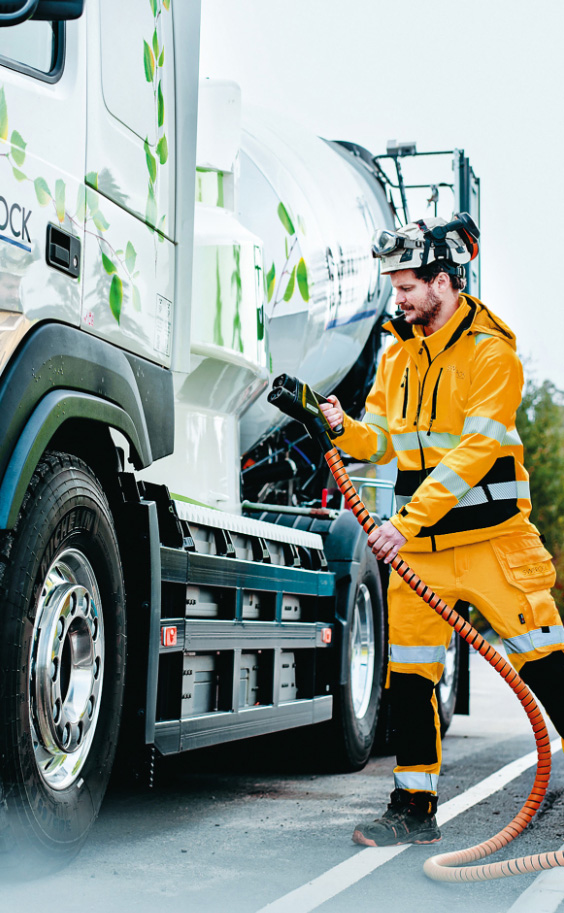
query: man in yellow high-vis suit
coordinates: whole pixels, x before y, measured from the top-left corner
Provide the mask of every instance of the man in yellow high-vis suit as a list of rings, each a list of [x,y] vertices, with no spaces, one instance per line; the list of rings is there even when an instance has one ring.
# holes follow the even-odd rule
[[[560,735],[564,737],[564,629],[550,591],[556,577],[550,557],[529,517],[531,509],[528,480],[515,419],[521,397],[523,374],[512,331],[479,300],[464,294],[464,265],[477,254],[478,230],[468,215],[460,213],[451,224],[436,218],[409,224],[399,232],[377,232],[374,252],[396,290],[396,304],[404,313],[385,325],[396,339],[382,356],[362,423],[348,418],[334,395],[322,408],[331,426],[343,423],[345,431],[338,445],[357,459],[385,463],[397,456],[396,514],[374,531],[368,541],[377,557],[389,563],[400,550],[413,570],[452,607],[461,599],[477,607],[501,637],[511,662],[543,703]],[[394,573],[389,583],[389,680],[396,737],[395,789],[384,817],[357,827],[352,838],[358,843],[374,846],[436,842],[441,836],[435,816],[441,759],[440,729],[434,688],[441,678],[452,628],[420,601],[419,597]]]

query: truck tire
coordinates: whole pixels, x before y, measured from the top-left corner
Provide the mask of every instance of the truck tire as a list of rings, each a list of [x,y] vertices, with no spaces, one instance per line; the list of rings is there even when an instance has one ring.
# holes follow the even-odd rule
[[[2,800],[0,804],[0,869],[18,875],[20,870],[40,873],[61,867],[77,853],[97,815],[108,783],[117,740],[124,687],[126,641],[124,584],[116,534],[108,502],[96,477],[85,463],[73,456],[52,452],[44,456],[32,477],[15,529],[2,535],[0,546],[0,604],[2,608],[0,647],[0,775],[2,779]]]
[[[381,702],[386,665],[386,633],[385,614],[380,576],[376,559],[368,547],[364,552],[359,570],[351,613],[343,634],[346,640],[346,648],[344,652],[346,666],[344,683],[338,684],[334,696],[334,719],[331,723],[331,736],[327,741],[327,750],[333,766],[345,771],[356,771],[362,769],[369,759],[373,745]]]
[[[444,736],[452,721],[456,705],[458,688],[460,664],[460,638],[454,631],[446,655],[445,667],[441,679],[436,687],[436,692],[441,731],[441,736]]]

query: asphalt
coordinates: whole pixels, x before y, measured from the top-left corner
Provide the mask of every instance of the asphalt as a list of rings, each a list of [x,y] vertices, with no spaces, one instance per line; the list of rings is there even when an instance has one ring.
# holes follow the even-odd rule
[[[255,739],[228,750],[201,753],[160,765],[156,788],[148,792],[116,785],[110,790],[89,840],[78,858],[63,872],[22,884],[1,885],[2,904],[21,913],[128,913],[179,913],[254,913],[285,897],[279,909],[301,913],[302,895],[286,896],[304,885],[365,851],[351,843],[352,828],[357,821],[376,816],[385,807],[391,787],[392,757],[373,757],[363,772],[326,776],[313,771],[311,761],[300,756],[299,737],[289,749],[283,739],[267,750]],[[366,913],[379,910],[395,913],[471,913],[507,913],[529,887],[527,909],[534,913],[564,913],[558,894],[552,892],[550,912],[536,896],[534,875],[476,884],[448,885],[429,882],[421,868],[428,855],[478,843],[502,828],[519,809],[532,784],[534,769],[530,769],[501,790],[444,825],[442,842],[432,847],[414,845],[343,890],[337,873],[332,896],[317,908],[323,913]],[[520,705],[504,683],[479,657],[472,657],[472,715],[455,719],[444,741],[444,761],[440,801],[447,801],[535,747],[530,727]],[[499,858],[557,849],[564,842],[564,762],[560,751],[556,752],[550,791],[536,820]]]

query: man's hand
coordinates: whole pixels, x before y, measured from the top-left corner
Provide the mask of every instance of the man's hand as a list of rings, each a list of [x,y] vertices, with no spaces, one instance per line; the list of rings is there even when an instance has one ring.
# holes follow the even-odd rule
[[[368,537],[368,543],[377,559],[382,560],[383,558],[384,563],[389,564],[406,542],[406,538],[402,535],[390,521],[384,521],[381,526],[374,530]]]
[[[333,395],[329,395],[327,398],[329,402],[327,403],[320,403],[320,409],[324,414],[327,421],[332,429],[343,424],[344,418],[344,413],[341,405],[338,399]]]

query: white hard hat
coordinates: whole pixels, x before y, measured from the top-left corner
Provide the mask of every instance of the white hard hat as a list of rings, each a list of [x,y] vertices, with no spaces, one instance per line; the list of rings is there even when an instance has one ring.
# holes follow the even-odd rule
[[[381,260],[381,273],[385,274],[404,269],[416,269],[427,265],[434,261],[444,261],[445,271],[457,275],[464,275],[462,265],[467,263],[478,254],[479,229],[467,213],[455,214],[454,220],[447,223],[441,216],[409,223],[398,231],[380,230],[375,233],[373,240],[373,255]]]

